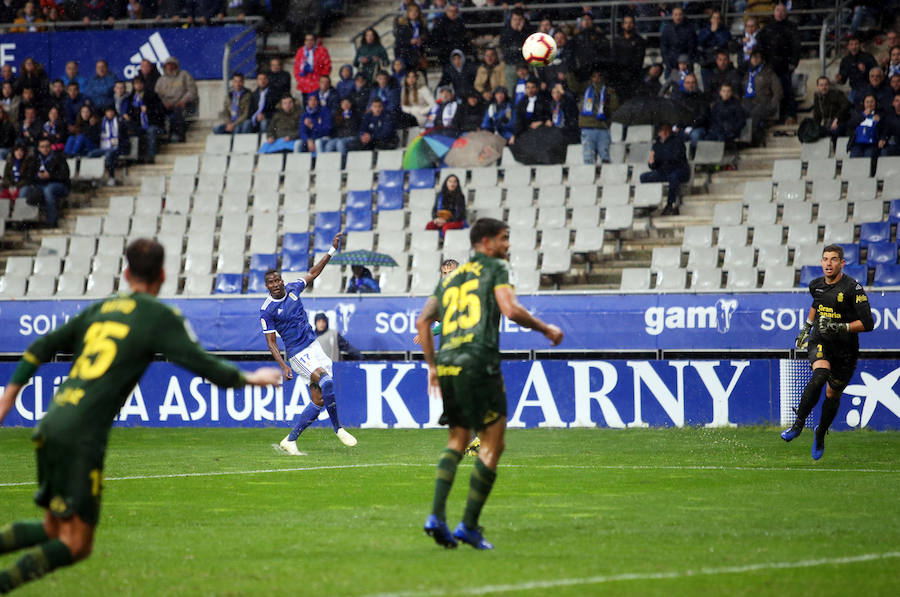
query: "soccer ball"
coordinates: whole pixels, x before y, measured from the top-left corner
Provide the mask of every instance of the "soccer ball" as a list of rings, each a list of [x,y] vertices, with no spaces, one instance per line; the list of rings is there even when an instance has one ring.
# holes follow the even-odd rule
[[[556,55],[557,51],[557,46],[555,40],[549,35],[541,32],[537,32],[530,35],[525,41],[522,48],[522,53],[525,60],[529,65],[538,66],[546,66],[552,62]]]

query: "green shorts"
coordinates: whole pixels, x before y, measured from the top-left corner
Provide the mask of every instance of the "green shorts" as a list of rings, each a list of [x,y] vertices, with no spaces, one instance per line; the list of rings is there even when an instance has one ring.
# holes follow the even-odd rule
[[[34,499],[37,505],[45,509],[58,518],[65,519],[77,514],[87,524],[94,525],[98,523],[101,503],[103,462],[105,454],[105,446],[97,443],[75,440],[63,440],[37,435],[33,437],[36,448],[38,480],[38,489],[35,494]]]
[[[499,359],[485,358],[483,355],[462,350],[457,350],[446,353],[439,354],[437,358],[437,366],[443,401],[444,412],[440,423],[477,430],[485,428],[507,414],[507,403],[504,383],[500,369]]]

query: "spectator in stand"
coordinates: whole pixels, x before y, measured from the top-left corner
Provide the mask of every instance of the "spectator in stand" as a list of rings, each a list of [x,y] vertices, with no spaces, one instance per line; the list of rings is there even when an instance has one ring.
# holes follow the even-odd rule
[[[332,362],[340,361],[343,357],[346,360],[363,360],[362,354],[336,331],[329,329],[327,316],[322,312],[315,315],[315,329],[318,342],[324,352]],[[381,292],[368,269],[360,266],[352,266],[355,278],[359,277],[362,285],[369,289],[350,290],[350,283],[353,283],[353,277],[348,284],[347,292]],[[365,279],[365,272],[368,272],[368,278],[371,282]],[[357,277],[357,269],[361,271]]]
[[[371,88],[365,76],[358,73],[354,78],[354,86],[349,96],[356,111],[361,114],[367,110],[371,93]]]
[[[695,74],[690,74],[685,77],[682,89],[677,91],[673,96],[676,101],[687,107],[692,117],[689,122],[678,122],[675,130],[685,141],[689,141],[691,150],[694,151],[698,142],[706,136],[706,130],[709,125],[710,107],[708,98],[701,92]]]
[[[793,90],[792,75],[800,60],[800,36],[797,26],[788,19],[788,12],[785,4],[779,3],[774,7],[773,18],[761,31],[758,38],[759,44],[766,62],[773,70],[778,77],[783,91],[780,114],[787,124],[796,124],[797,106]]]
[[[73,125],[69,126],[69,133],[64,150],[66,157],[86,156],[92,151],[98,147],[100,142],[100,118],[94,112],[89,105],[82,105],[77,118]]]
[[[430,0],[430,2],[426,3],[428,8],[428,12],[425,16],[426,22],[429,32],[433,30],[436,21],[445,14],[446,8],[448,3],[447,0]],[[409,3],[407,2],[402,2],[403,6]]]
[[[160,77],[160,71],[156,64],[144,58],[139,65],[139,71],[136,77],[142,79],[144,83],[144,90],[155,91],[156,84]]]
[[[63,109],[62,113],[65,120],[69,126],[74,125],[80,112],[82,106],[91,105],[89,100],[79,91],[79,87],[77,81],[70,81],[67,86],[67,95],[63,103]]]
[[[350,146],[350,150],[394,149],[400,143],[394,127],[393,120],[385,112],[382,100],[376,97],[372,102],[369,111],[362,118],[359,135]]]
[[[164,73],[157,82],[154,90],[159,97],[167,111],[169,122],[170,142],[183,142],[186,131],[186,115],[195,109],[198,98],[197,86],[192,76],[186,71],[181,69],[178,61],[173,55],[164,61]]]
[[[668,192],[667,203],[661,215],[679,215],[679,193],[681,184],[690,181],[690,167],[688,163],[684,144],[679,137],[673,134],[671,124],[664,123],[659,125],[657,138],[654,142],[650,153],[648,163],[651,170],[640,175],[641,183],[656,182],[668,182]]]
[[[73,81],[77,83],[80,89],[84,88],[86,81],[79,73],[79,64],[75,61],[68,61],[65,66],[65,74],[62,78],[66,88]]]
[[[43,138],[37,145],[37,152],[30,157],[26,158],[23,177],[27,186],[20,191],[20,195],[24,196],[29,205],[42,205],[45,213],[45,224],[49,227],[57,227],[57,203],[70,193],[70,173],[65,157],[60,153],[51,151],[51,144],[49,140]]]
[[[546,96],[539,93],[539,80],[531,77],[526,84],[526,94],[516,107],[516,112],[514,129],[515,133],[508,143],[513,144],[516,138],[529,129],[535,129],[545,126],[552,126],[551,117],[550,103]]]
[[[24,110],[29,107],[35,108],[37,116],[40,116],[43,111],[41,102],[37,101],[34,91],[29,87],[24,87],[22,91],[21,99],[19,109],[19,115],[21,120],[24,116]]]
[[[744,29],[744,33],[741,39],[741,50],[738,60],[738,70],[744,73],[750,68],[750,61],[752,52],[758,48],[758,43],[759,23],[756,17],[751,17],[745,20]]]
[[[880,67],[874,67],[869,72],[868,79],[869,83],[865,90],[865,94],[870,94],[874,95],[879,106],[887,106],[892,103],[894,92],[890,85],[885,80],[883,72]],[[862,106],[855,106],[859,108]]]
[[[406,12],[395,20],[394,27],[394,35],[395,43],[394,48],[395,58],[404,61],[407,70],[427,70],[427,61],[424,51],[427,38],[427,26],[418,5],[414,3],[409,3],[406,8]]]
[[[126,84],[122,81],[116,81],[113,90],[113,104],[117,113],[120,117],[124,116],[128,109],[128,105],[127,104],[129,95],[127,92]]]
[[[351,265],[352,275],[348,281],[347,287],[345,292],[350,293],[380,293],[380,287],[373,277],[371,271],[360,265]],[[320,325],[320,321],[324,319],[324,331],[327,331],[327,317],[322,313],[318,313],[315,318],[317,335],[319,333]],[[359,358],[359,353],[345,340],[343,341]],[[339,341],[344,339],[340,336],[333,332],[337,337]],[[323,335],[319,335],[320,343]]]
[[[398,88],[401,87],[407,71],[405,64],[402,60],[396,59],[391,63],[391,71],[390,73],[392,77],[397,84]],[[427,75],[423,70],[423,76]]]
[[[850,118],[848,129],[850,135],[848,143],[849,154],[851,158],[862,157],[873,158],[877,156],[882,148],[886,146],[887,138],[881,120],[881,116],[877,109],[877,100],[875,94],[866,94],[863,100],[863,110],[854,110]]]
[[[244,75],[240,72],[235,72],[232,77],[231,91],[224,97],[222,110],[220,114],[221,123],[212,130],[216,134],[237,134],[249,132],[250,124],[248,120],[250,114],[251,94],[244,86]]]
[[[118,157],[129,150],[128,129],[126,122],[116,114],[114,105],[110,104],[104,108],[104,114],[100,124],[100,146],[89,153],[89,157],[103,157],[106,170],[108,174],[107,186],[116,186],[115,171]]]
[[[24,145],[20,144],[15,144],[11,152],[7,154],[3,176],[0,182],[0,198],[5,199],[17,199],[26,183],[24,176],[24,172],[26,160],[26,149]]]
[[[892,106],[885,112],[882,124],[884,137],[887,140],[881,151],[881,155],[886,156],[900,156],[900,95],[895,95],[892,101]]]
[[[891,60],[891,52],[892,48],[900,44],[900,37],[897,32],[893,30],[890,30],[885,33],[885,36],[878,49],[872,54],[884,69]]]
[[[516,73],[514,81],[515,81],[514,87],[512,87],[512,94],[511,98],[513,106],[517,106],[520,100],[525,97],[525,92],[526,84],[531,75],[531,71],[526,63],[518,63],[515,70]]]
[[[193,22],[193,17],[189,15],[188,8],[188,3],[184,0],[159,0],[159,9],[156,18],[157,21],[164,19],[169,19],[174,24],[179,24],[183,18],[188,23]]]
[[[291,74],[283,70],[281,58],[275,57],[269,60],[269,69],[268,73],[269,83],[272,89],[274,97],[279,101],[287,94],[291,94]]]
[[[113,90],[116,80],[114,76],[109,72],[108,64],[106,60],[102,59],[97,61],[95,68],[95,75],[87,81],[83,90],[84,94],[88,97],[94,106],[105,106],[113,102]]]
[[[148,10],[146,14],[143,6],[139,0],[127,0],[126,5],[126,13],[125,17],[129,20],[134,20],[148,18],[153,18],[153,17]]]
[[[80,0],[78,10],[78,15],[84,23],[99,22],[106,21],[110,23],[114,22],[114,16],[113,3],[107,0]]]
[[[678,57],[678,65],[677,70],[672,70],[667,78],[663,93],[666,97],[673,97],[684,88],[684,82],[687,76],[693,73],[693,65],[688,55],[685,54]]]
[[[328,51],[322,43],[316,41],[314,34],[306,34],[303,45],[298,49],[294,59],[294,76],[297,82],[297,89],[305,95],[314,92],[318,87],[319,76],[331,74],[331,59]]]
[[[847,53],[841,60],[838,73],[835,77],[835,81],[839,84],[849,83],[850,88],[849,97],[850,103],[855,107],[861,101],[868,84],[868,76],[871,69],[877,66],[875,58],[870,54],[861,50],[861,43],[859,37],[851,36],[847,43]]]
[[[461,103],[454,117],[452,128],[459,133],[465,133],[478,130],[483,120],[486,110],[486,106],[482,101],[480,96],[474,89],[470,89],[465,96],[465,101]]]
[[[332,113],[339,109],[339,99],[337,91],[332,87],[330,77],[324,75],[319,78],[319,88],[313,93],[318,97],[320,105],[326,108]]]
[[[277,107],[277,100],[270,85],[268,74],[264,72],[257,73],[257,87],[251,94],[251,102],[248,132],[266,132],[269,122],[273,115]]]
[[[586,11],[579,20],[579,31],[572,39],[570,43],[571,47],[572,62],[570,66],[572,75],[577,82],[587,82],[593,69],[605,67],[604,59],[608,54],[609,45],[604,35],[594,26],[592,14]]]
[[[550,89],[551,100],[550,105],[552,126],[563,130],[567,144],[579,144],[580,136],[579,120],[577,103],[574,97],[565,87],[562,83],[557,83]]]
[[[704,91],[711,95],[717,96],[720,87],[727,82],[732,88],[732,90],[739,88],[741,83],[741,76],[738,70],[734,68],[729,56],[728,52],[723,50],[718,52],[715,59],[715,67],[709,71],[708,79],[704,80]]]
[[[10,82],[4,82],[0,88],[0,105],[10,121],[17,126],[19,122],[19,109],[21,102],[21,97],[15,94],[13,86]]]
[[[512,90],[516,88],[517,75],[516,71],[522,55],[521,48],[531,31],[526,25],[525,13],[522,8],[516,7],[510,11],[508,22],[499,35],[499,44],[506,70],[505,76],[507,88]],[[495,18],[497,13],[489,13]]]
[[[24,144],[27,148],[34,148],[41,136],[42,132],[42,123],[38,115],[36,107],[32,106],[23,107],[23,119],[19,126],[19,134],[17,142]]]
[[[584,163],[592,165],[598,162],[609,162],[609,148],[611,140],[609,129],[609,123],[612,115],[619,108],[619,101],[615,90],[607,85],[602,72],[598,69],[594,69],[588,83],[581,92],[581,96],[578,123],[580,129]]]
[[[367,109],[371,106],[372,101],[377,98],[382,101],[385,114],[395,122],[399,116],[401,99],[399,86],[397,86],[393,78],[386,71],[380,71],[375,75],[376,84],[371,91]]]
[[[474,89],[474,84],[477,71],[476,67],[472,63],[467,62],[462,50],[455,49],[451,52],[449,62],[444,66],[442,76],[438,84],[440,86],[448,85],[452,87],[456,96],[460,97]]]
[[[641,85],[643,65],[647,46],[647,41],[636,32],[634,16],[626,15],[622,21],[622,33],[614,39],[612,52],[615,68],[611,71],[612,81],[622,101],[629,99],[637,93]]]
[[[733,142],[740,136],[748,116],[741,103],[734,95],[734,88],[731,83],[725,82],[719,86],[718,93],[719,98],[712,107],[710,117],[710,123],[704,139],[715,141]]]
[[[225,6],[222,0],[196,0],[189,5],[193,8],[193,15],[195,23],[202,25],[210,24],[223,18]]]
[[[11,23],[16,19],[18,11],[20,7],[20,2],[17,0],[0,0],[0,23]]]
[[[17,16],[12,22],[15,24],[21,24],[21,27],[11,28],[8,32],[13,33],[38,32],[46,30],[37,26],[45,20],[41,18],[41,14],[37,12],[34,2],[26,2],[23,7],[19,12]]]
[[[752,120],[753,143],[758,145],[766,120],[777,118],[782,96],[781,84],[775,72],[764,62],[760,50],[754,50],[751,56],[750,68],[744,76],[742,84],[743,94],[742,104]]]
[[[325,152],[339,152],[345,156],[351,143],[356,139],[360,128],[360,116],[358,111],[354,107],[352,102],[348,97],[341,100],[340,108],[333,116],[333,137],[326,143]]]
[[[349,64],[344,64],[339,71],[339,80],[335,87],[337,89],[339,98],[343,99],[350,96],[354,87],[353,74],[353,67]]]
[[[895,95],[900,94],[900,74],[895,74],[890,77],[889,81],[889,85]]]
[[[672,9],[672,20],[663,27],[660,36],[660,50],[667,73],[677,69],[679,56],[685,55],[689,58],[692,69],[694,56],[697,48],[697,37],[693,26],[685,18],[684,10],[679,5]]]
[[[55,107],[51,107],[48,112],[47,119],[42,125],[42,131],[39,139],[49,139],[51,143],[51,149],[54,151],[63,151],[67,135],[67,126],[60,116],[60,111]]]
[[[66,97],[65,85],[61,79],[54,79],[50,86],[50,90],[49,93],[45,99],[45,109],[49,109],[49,107],[54,106],[58,108],[62,114]]]
[[[712,90],[710,77],[712,72],[717,66],[717,55],[721,52],[728,52],[731,46],[732,38],[727,26],[724,21],[720,12],[716,10],[711,13],[709,24],[699,31],[698,38],[698,51],[700,59],[702,80],[704,90],[708,91]]]
[[[442,239],[447,230],[466,228],[466,200],[457,175],[450,175],[444,181],[440,190],[436,196],[432,211],[432,220],[426,224],[426,230],[439,230]]]
[[[844,93],[837,89],[831,88],[829,78],[820,76],[817,80],[817,89],[814,95],[813,113],[812,117],[819,126],[822,136],[829,136],[834,140],[844,133],[850,109],[850,104]]]
[[[137,75],[132,81],[133,92],[128,96],[127,111],[124,118],[128,124],[130,136],[138,136],[145,144],[145,149],[142,154],[145,162],[154,164],[158,146],[158,138],[163,132],[165,125],[165,109],[158,95],[151,89],[147,89],[144,80]]]
[[[434,98],[427,86],[419,84],[419,74],[415,71],[408,71],[406,75],[401,92],[401,107],[402,113],[399,128],[407,128],[411,126],[424,126],[429,113],[436,105]]]
[[[266,142],[262,144],[259,150],[260,153],[270,153],[293,152],[299,134],[300,120],[302,110],[295,103],[293,98],[290,94],[283,96],[266,132]]]
[[[0,69],[0,83],[10,83],[15,91],[17,87],[17,78],[13,70],[13,66],[8,63],[1,66]]]
[[[45,99],[49,89],[49,81],[43,67],[32,58],[28,57],[22,61],[18,75],[17,84],[17,91],[20,95],[25,88],[31,88],[34,92],[36,101],[42,103]]]
[[[490,102],[493,89],[505,84],[506,65],[498,59],[497,49],[489,47],[484,50],[484,58],[482,63],[477,68],[473,85],[476,91],[481,94],[484,101]]]
[[[435,127],[439,127],[452,128],[456,113],[460,105],[456,99],[452,89],[448,86],[438,87],[438,105],[433,120],[429,114],[429,121],[426,125],[426,128]]]
[[[559,30],[554,33],[553,37],[557,45],[557,53],[553,61],[547,66],[539,69],[539,73],[542,83],[542,89],[550,89],[559,82],[566,86],[569,74],[571,73],[574,60],[568,40],[567,34],[563,30]]]
[[[889,58],[887,62],[883,65],[883,69],[888,79],[893,76],[900,73],[900,46],[894,46],[890,51]]]
[[[481,124],[481,128],[488,131],[503,137],[508,141],[514,135],[514,110],[505,87],[499,86],[493,90],[492,102],[486,111]]]
[[[332,131],[332,117],[331,112],[327,107],[320,105],[318,96],[314,93],[307,96],[307,106],[301,117],[299,132],[299,142],[296,151],[318,154],[325,151],[325,145],[330,139]]]
[[[0,160],[5,160],[13,148],[16,143],[17,133],[15,127],[12,123],[4,110],[0,110]]]
[[[432,53],[440,62],[442,66],[446,66],[452,50],[457,49],[461,50],[465,56],[473,54],[468,30],[461,17],[459,6],[455,4],[449,4],[446,8],[443,15],[436,19],[430,35],[430,48]]]
[[[363,74],[369,81],[373,81],[375,72],[387,68],[389,60],[387,53],[381,42],[380,37],[373,28],[369,28],[364,31],[362,43],[357,49],[354,64],[357,68],[359,73]]]

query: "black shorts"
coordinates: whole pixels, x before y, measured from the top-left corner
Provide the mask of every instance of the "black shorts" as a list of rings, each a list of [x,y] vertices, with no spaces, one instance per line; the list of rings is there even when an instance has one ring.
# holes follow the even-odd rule
[[[101,503],[103,462],[105,454],[105,445],[81,440],[63,440],[36,435],[33,439],[36,447],[38,482],[38,488],[34,497],[35,503],[62,520],[77,514],[86,524],[94,525],[98,523]]]
[[[842,391],[849,383],[856,369],[858,357],[858,350],[849,350],[834,342],[815,340],[811,340],[808,347],[808,358],[810,365],[819,360],[829,361],[831,374],[828,384],[835,390]]]
[[[461,350],[455,350],[450,353],[439,354],[437,361],[438,373],[442,395],[444,411],[440,420],[441,424],[477,430],[482,430],[508,414],[505,387],[499,365],[499,359],[486,358],[482,355]]]

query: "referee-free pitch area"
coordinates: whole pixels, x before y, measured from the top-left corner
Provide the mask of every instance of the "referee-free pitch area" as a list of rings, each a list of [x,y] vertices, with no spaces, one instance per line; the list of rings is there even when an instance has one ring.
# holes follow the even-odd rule
[[[823,461],[810,460],[811,431],[786,445],[775,428],[631,430],[510,430],[497,481],[482,517],[486,538],[496,544],[494,552],[477,552],[464,544],[455,550],[440,549],[421,530],[430,508],[435,464],[447,437],[444,430],[354,430],[360,445],[346,449],[328,428],[307,430],[298,445],[310,455],[291,458],[272,449],[285,433],[282,429],[113,430],[106,465],[103,509],[92,558],[20,589],[19,595],[423,595],[750,595],[898,595],[900,584],[900,432],[830,433]],[[36,472],[28,429],[0,429],[0,523],[40,515],[31,500]],[[453,529],[462,514],[472,459],[462,461],[448,505],[448,522]],[[0,567],[11,565],[16,555],[0,557]]]

